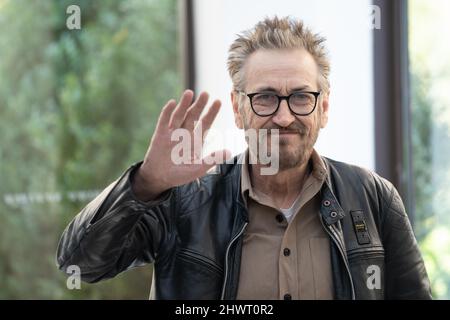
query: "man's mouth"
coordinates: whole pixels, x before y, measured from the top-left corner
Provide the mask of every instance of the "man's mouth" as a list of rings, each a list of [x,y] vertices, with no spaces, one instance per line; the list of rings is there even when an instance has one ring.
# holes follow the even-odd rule
[[[285,136],[290,135],[297,135],[301,133],[299,131],[287,130],[278,130],[278,132],[270,130],[269,133],[270,134],[275,134],[284,135],[282,136],[287,135]]]

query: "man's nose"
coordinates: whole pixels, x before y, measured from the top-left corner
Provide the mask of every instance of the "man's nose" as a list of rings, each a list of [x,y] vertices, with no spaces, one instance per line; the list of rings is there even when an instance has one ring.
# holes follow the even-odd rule
[[[292,123],[295,121],[295,116],[291,111],[289,108],[286,100],[282,100],[278,109],[276,113],[272,116],[272,121],[282,127],[287,127]]]

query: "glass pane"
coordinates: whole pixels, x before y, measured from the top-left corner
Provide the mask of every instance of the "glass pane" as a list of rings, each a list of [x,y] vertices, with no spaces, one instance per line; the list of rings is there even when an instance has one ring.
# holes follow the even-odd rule
[[[81,290],[69,290],[66,285],[67,276],[56,268],[55,253],[59,237],[67,224],[85,204],[133,163],[143,158],[161,108],[169,98],[178,96],[181,89],[179,66],[177,1],[136,0],[126,1],[16,1],[0,0],[0,146],[0,299],[33,298],[47,299],[74,298],[97,299],[147,299],[150,288],[151,267],[140,268],[125,273],[114,279],[95,285],[81,284]],[[71,16],[65,12],[71,4],[79,5],[81,16],[81,30],[69,29],[65,21]]]
[[[409,39],[411,90],[413,163],[415,199],[415,230],[426,264],[432,284],[434,298],[450,299],[450,117],[450,42],[445,40],[450,33],[450,2],[446,0],[411,0],[409,4]]]

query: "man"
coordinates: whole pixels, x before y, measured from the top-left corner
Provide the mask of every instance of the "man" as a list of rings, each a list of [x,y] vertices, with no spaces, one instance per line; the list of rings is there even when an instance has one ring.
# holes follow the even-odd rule
[[[178,104],[172,99],[163,108],[144,161],[131,167],[78,214],[63,233],[58,249],[57,260],[59,267],[64,270],[70,265],[79,265],[83,281],[94,282],[112,277],[125,270],[148,263],[154,263],[151,297],[160,299],[431,299],[430,286],[425,267],[399,194],[389,182],[369,171],[319,156],[313,147],[320,131],[327,124],[329,105],[329,64],[322,38],[308,30],[301,21],[275,18],[266,19],[238,37],[230,47],[228,66],[233,85],[231,96],[236,125],[247,132],[255,130],[259,133],[256,144],[248,139],[249,149],[229,162],[230,153],[223,149],[202,159],[198,150],[184,150],[182,156],[193,161],[175,164],[173,134],[178,130],[190,133],[193,140],[204,138],[220,108],[220,101],[215,100],[205,114],[200,118],[209,96],[202,92],[193,103],[193,91],[185,91]],[[278,167],[275,174],[262,174],[268,164],[263,162],[259,150],[264,145]],[[228,162],[216,165],[219,159]]]

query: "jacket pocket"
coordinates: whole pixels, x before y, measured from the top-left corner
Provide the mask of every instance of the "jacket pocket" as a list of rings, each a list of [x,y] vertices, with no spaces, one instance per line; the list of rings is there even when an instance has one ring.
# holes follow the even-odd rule
[[[351,250],[347,251],[347,255],[349,262],[351,261],[360,260],[371,259],[375,259],[379,258],[384,259],[385,255],[384,250],[382,247],[373,247],[371,248],[364,248]]]
[[[182,260],[186,262],[191,263],[205,267],[208,270],[221,276],[223,275],[223,268],[214,261],[211,259],[201,254],[189,249],[185,248],[183,248],[177,253],[177,257]]]
[[[385,279],[384,269],[385,271],[385,258],[384,249],[381,247],[372,247],[370,248],[364,248],[352,250],[347,253],[356,295],[356,299],[384,299],[385,285],[384,283]]]

